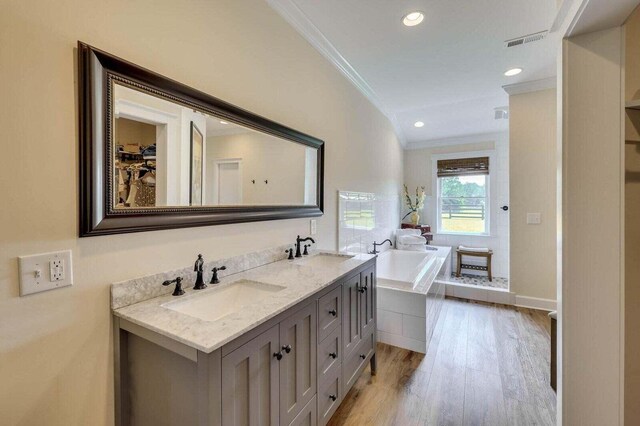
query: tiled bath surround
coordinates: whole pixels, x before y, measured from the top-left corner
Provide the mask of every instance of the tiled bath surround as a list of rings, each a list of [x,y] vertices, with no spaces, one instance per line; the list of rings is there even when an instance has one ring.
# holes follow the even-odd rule
[[[193,265],[185,268],[133,279],[113,284],[111,288],[111,309],[117,309],[160,296],[172,293],[175,285],[165,286],[161,284],[166,280],[171,280],[179,276],[184,279],[183,284],[184,288],[192,286],[196,278],[196,274]],[[288,258],[285,251],[294,245],[290,244],[228,258],[215,260],[206,262],[204,266],[204,274],[205,284],[209,281],[214,267],[226,266],[226,270],[219,271],[217,275],[221,278]]]
[[[373,241],[380,242],[388,238],[393,240],[394,231],[400,226],[393,221],[399,211],[399,194],[390,195],[348,191],[338,191],[339,202],[338,251],[345,252],[367,253],[373,249]],[[385,250],[390,247],[386,245],[378,250]]]

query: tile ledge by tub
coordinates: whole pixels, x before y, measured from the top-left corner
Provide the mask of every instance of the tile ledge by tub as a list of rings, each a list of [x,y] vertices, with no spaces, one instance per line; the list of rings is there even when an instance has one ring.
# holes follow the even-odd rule
[[[172,288],[160,295],[118,308],[113,308],[113,314],[126,320],[201,351],[209,353],[215,350],[337,281],[376,257],[373,255],[351,253],[354,257],[333,265],[303,265],[284,259],[240,272],[221,278],[220,286],[226,286],[243,279],[286,287],[284,289],[258,302],[247,305],[242,310],[213,321],[206,321],[163,307],[166,302],[178,299],[170,295]],[[156,286],[163,287],[157,277],[164,274],[156,274],[151,282]],[[197,297],[189,286],[185,286],[186,296]],[[205,290],[198,294],[207,294]],[[138,289],[134,286],[129,288]]]

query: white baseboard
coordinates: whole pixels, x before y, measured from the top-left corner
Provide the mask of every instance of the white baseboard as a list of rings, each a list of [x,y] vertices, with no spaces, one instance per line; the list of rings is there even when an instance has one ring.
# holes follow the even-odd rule
[[[553,311],[557,309],[557,304],[555,300],[523,296],[519,296],[515,293],[503,290],[455,283],[446,282],[446,295],[458,298],[465,299],[516,306],[521,307],[549,311]]]
[[[555,300],[538,298],[533,297],[521,296],[515,295],[515,306],[542,310],[549,311],[553,311],[557,310],[557,303]]]

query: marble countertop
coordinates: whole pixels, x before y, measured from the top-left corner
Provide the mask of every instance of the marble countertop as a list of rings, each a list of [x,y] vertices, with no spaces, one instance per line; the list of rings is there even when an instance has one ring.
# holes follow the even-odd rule
[[[375,257],[375,255],[350,253],[353,257],[338,263],[305,264],[306,257],[300,261],[282,260],[222,278],[219,285],[209,285],[208,289],[196,291],[192,289],[192,283],[184,282],[185,295],[177,297],[169,295],[161,296],[113,310],[114,315],[206,353],[210,353],[328,286]],[[285,287],[283,290],[274,293],[257,302],[244,306],[242,310],[213,321],[207,321],[161,306],[169,302],[199,297],[208,293],[209,288],[219,288],[230,285],[240,280],[248,280]],[[322,252],[311,255],[314,256],[335,253]],[[161,287],[161,281],[156,284]]]

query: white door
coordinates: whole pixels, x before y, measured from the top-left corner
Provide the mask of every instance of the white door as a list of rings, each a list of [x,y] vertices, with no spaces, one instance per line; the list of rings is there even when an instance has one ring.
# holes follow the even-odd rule
[[[242,204],[241,171],[240,162],[222,162],[218,164],[218,205],[235,205]]]

